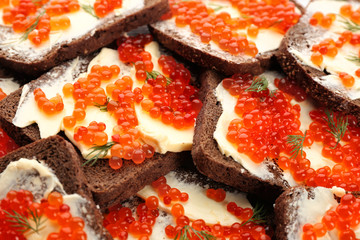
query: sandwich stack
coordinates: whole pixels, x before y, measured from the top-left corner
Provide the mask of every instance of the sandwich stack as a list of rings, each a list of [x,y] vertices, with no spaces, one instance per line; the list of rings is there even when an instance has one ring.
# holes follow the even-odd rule
[[[285,0],[146,0],[142,1],[124,0],[52,0],[48,1],[6,0],[1,2],[0,41],[0,203],[0,239],[155,239],[256,239],[360,239],[359,223],[360,159],[360,119],[358,103],[360,4],[354,1],[315,0],[308,3]]]

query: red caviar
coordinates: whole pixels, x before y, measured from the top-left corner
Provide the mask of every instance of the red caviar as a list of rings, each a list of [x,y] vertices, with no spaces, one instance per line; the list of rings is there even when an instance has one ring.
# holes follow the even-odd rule
[[[322,65],[325,56],[332,58],[336,57],[341,49],[346,44],[350,44],[354,47],[357,47],[360,42],[360,34],[347,30],[338,33],[339,37],[333,39],[327,38],[321,41],[317,44],[314,44],[311,49],[312,51],[311,59],[312,63],[318,66]],[[320,12],[315,12],[309,21],[310,24],[315,26],[319,25],[325,28],[330,28],[332,24],[336,19],[336,14],[330,13],[326,15]],[[350,4],[344,4],[340,9],[340,14],[343,19],[347,21],[351,21],[357,24],[360,23],[360,8],[354,10]],[[354,86],[355,82],[355,77],[359,78],[360,74],[360,68],[355,71],[350,73],[337,71],[340,80],[344,86],[349,88]],[[353,61],[346,55],[347,61]],[[357,54],[355,54],[355,57],[358,57]]]
[[[141,141],[141,134],[137,127],[138,121],[135,106],[141,106],[152,118],[156,118],[164,123],[178,129],[183,129],[193,127],[197,116],[202,106],[198,96],[198,89],[190,85],[191,74],[183,65],[178,63],[171,57],[162,55],[157,61],[162,73],[153,70],[152,55],[144,50],[145,45],[152,41],[152,35],[139,35],[135,37],[124,37],[118,40],[119,46],[118,50],[120,60],[126,63],[130,62],[136,70],[137,81],[128,76],[119,77],[121,71],[118,65],[107,66],[93,65],[88,74],[77,79],[75,83],[66,83],[62,89],[65,98],[74,98],[74,109],[72,115],[63,117],[63,126],[68,129],[74,129],[74,140],[83,143],[89,147],[93,145],[100,149],[104,149],[103,157],[110,155],[109,164],[112,169],[120,169],[123,165],[123,159],[130,160],[136,164],[140,164],[146,159],[154,156],[154,147]],[[117,124],[112,129],[106,129],[106,123],[91,122],[88,126],[80,126],[81,122],[86,119],[86,109],[97,107],[100,111],[107,112],[112,117],[116,119]],[[42,107],[45,100],[45,94],[40,90],[35,90],[34,95],[39,107]],[[174,199],[187,200],[188,196],[174,191],[169,195]],[[145,73],[145,80],[141,75]],[[141,84],[134,88],[134,84]]]
[[[9,1],[3,0],[0,3],[0,8],[4,6],[2,19],[5,24],[11,24],[14,32],[23,33],[23,37],[28,38],[33,45],[38,46],[49,40],[50,32],[53,31],[65,30],[71,27],[70,18],[64,14],[73,13],[79,11],[81,7],[78,0],[50,0],[52,1],[44,0],[39,1],[23,0],[13,1],[12,6],[9,6]],[[122,7],[122,0],[96,0],[93,7],[95,14],[99,17],[104,17],[113,11],[114,9]]]
[[[171,215],[174,217],[174,222],[176,222],[176,226],[169,225],[165,227],[165,233],[168,238],[175,239],[176,235],[180,236],[180,231],[186,224],[198,231],[204,231],[220,240],[229,239],[242,239],[269,240],[270,238],[266,233],[264,226],[251,222],[247,222],[253,215],[252,209],[238,207],[235,202],[230,202],[227,207],[227,211],[237,216],[240,221],[235,223],[230,226],[224,226],[220,223],[212,225],[208,225],[203,219],[191,220],[187,217],[184,207],[182,204],[181,195],[187,194],[169,186],[165,177],[161,177],[151,184],[159,196],[151,196],[145,199],[145,203],[140,203],[136,209],[136,215],[128,208],[117,205],[109,209],[111,211],[105,216],[104,225],[113,237],[117,237],[120,239],[126,239],[130,234],[141,239],[144,237],[150,238],[152,231],[152,227],[155,223],[156,219],[159,215],[159,211],[153,207],[157,208],[159,201],[163,201],[167,205],[165,202],[168,197],[172,203],[172,206],[169,206]],[[222,189],[207,189],[207,196],[209,191],[215,194],[209,194],[213,197],[215,196],[218,202],[222,202],[226,196],[226,192]],[[188,235],[189,239],[200,239],[192,236],[192,238]],[[169,196],[175,194],[176,199]],[[176,198],[180,195],[180,199]],[[189,197],[187,195],[186,202]]]
[[[191,75],[189,71],[181,64],[177,63],[173,57],[163,55],[158,59],[158,63],[161,69],[164,74],[160,74],[153,72],[153,65],[151,62],[151,54],[144,50],[144,46],[153,40],[151,35],[138,35],[140,36],[119,39],[118,43],[119,47],[118,50],[120,59],[124,62],[133,62],[135,67],[137,80],[141,82],[145,82],[141,88],[141,92],[144,98],[140,100],[142,108],[153,118],[159,118],[164,124],[171,125],[178,129],[193,127],[197,116],[202,106],[202,102],[199,100],[198,89],[190,85]],[[119,86],[123,87],[124,83],[120,81]],[[151,77],[148,77],[149,73]]]
[[[18,146],[12,138],[10,138],[4,130],[0,128],[0,157],[1,157],[14,150],[18,148]]]
[[[105,16],[114,11],[114,9],[121,8],[122,6],[122,0],[96,0],[94,4],[94,10],[96,15],[101,18],[105,17]]]
[[[54,97],[50,99],[46,98],[46,96],[44,92],[39,88],[36,88],[34,91],[34,98],[37,104],[37,105],[45,114],[50,115],[61,112],[64,108],[64,103],[63,105],[62,97],[58,94]]]
[[[322,218],[321,222],[313,224],[307,223],[302,227],[303,233],[302,238],[303,240],[316,239],[322,237],[330,231],[336,229],[340,237],[339,239],[355,239],[355,235],[354,230],[359,227],[360,220],[360,216],[359,212],[360,208],[360,199],[356,197],[350,193],[348,193],[341,198],[340,203],[336,206],[331,207],[325,214]]]
[[[64,239],[75,240],[86,240],[87,236],[84,230],[85,224],[84,220],[79,217],[73,217],[70,211],[70,207],[63,203],[63,196],[57,192],[53,192],[49,194],[47,199],[42,199],[40,203],[34,201],[33,195],[30,191],[24,190],[16,191],[12,190],[7,193],[5,198],[0,201],[0,239],[26,239],[24,235],[28,230],[24,232],[15,227],[13,221],[15,220],[5,212],[13,214],[14,212],[26,218],[31,219],[31,213],[40,217],[44,217],[52,221],[60,227],[59,232],[53,232],[46,236],[46,240]]]
[[[360,173],[360,167],[358,163],[358,145],[360,134],[360,130],[357,126],[357,119],[353,116],[346,116],[348,126],[340,142],[331,134],[327,115],[323,108],[310,111],[309,115],[312,121],[306,133],[303,145],[305,147],[302,155],[300,154],[296,157],[292,156],[294,147],[288,143],[288,135],[295,135],[304,136],[304,132],[300,131],[300,105],[291,102],[294,97],[296,101],[303,101],[306,97],[305,92],[298,87],[294,81],[287,79],[275,79],[275,85],[280,89],[270,94],[268,89],[258,92],[244,91],[250,86],[253,76],[247,75],[235,75],[231,78],[223,79],[222,86],[238,99],[234,110],[240,117],[232,120],[228,128],[227,139],[237,147],[238,151],[247,155],[256,163],[260,163],[267,158],[276,159],[280,168],[291,173],[295,181],[311,186],[318,186],[329,187],[338,186],[350,191],[358,191],[360,187],[359,177]],[[311,160],[306,157],[307,148],[315,144],[321,145],[322,151],[322,156],[334,162],[335,166],[331,167],[325,165],[317,169],[312,168]],[[330,116],[336,121],[341,118],[341,113],[334,113]]]
[[[0,87],[0,101],[6,97],[7,95]]]
[[[171,9],[171,14],[165,14],[169,18],[174,17],[176,25],[179,27],[189,26],[192,32],[198,35],[203,43],[208,43],[212,41],[219,45],[220,48],[234,55],[243,53],[254,57],[258,52],[255,44],[247,39],[246,35],[239,34],[236,30],[246,30],[248,37],[256,38],[260,29],[270,29],[284,34],[292,25],[296,24],[301,15],[295,12],[295,5],[290,1],[281,1],[281,5],[278,1],[265,1],[247,2],[236,0],[227,1],[240,12],[241,17],[237,18],[232,18],[228,12],[219,12],[215,9],[201,1],[189,1],[171,0],[169,2]]]

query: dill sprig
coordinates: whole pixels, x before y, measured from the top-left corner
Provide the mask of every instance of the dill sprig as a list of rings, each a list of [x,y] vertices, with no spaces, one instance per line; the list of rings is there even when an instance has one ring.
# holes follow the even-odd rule
[[[3,210],[6,214],[9,219],[5,220],[11,223],[15,223],[14,224],[10,226],[15,227],[17,231],[25,232],[29,230],[33,231],[33,232],[37,233],[41,230],[43,223],[47,220],[42,221],[41,218],[43,216],[39,216],[35,210],[35,212],[29,209],[28,208],[28,212],[30,215],[28,219],[26,216],[22,215],[14,210],[12,210],[13,214],[12,214],[7,211]]]
[[[89,4],[80,4],[81,8],[87,13],[98,19],[100,18],[95,14],[95,12],[93,6],[92,6]]]
[[[348,30],[352,32],[360,31],[360,25],[356,23],[350,19],[348,19],[340,15],[337,16],[339,16],[343,19],[340,22],[344,24],[346,26],[344,26],[346,30]]]
[[[333,135],[336,139],[337,140],[336,145],[332,148],[334,149],[336,148],[345,134],[346,130],[347,132],[348,122],[348,118],[341,115],[335,117],[333,112],[326,109],[325,112],[327,118],[324,118],[327,122],[330,130],[325,130],[328,132]]]
[[[94,106],[99,108],[101,112],[106,112],[108,111],[107,106],[110,100],[109,96],[108,98],[107,96],[107,102],[106,100],[105,104],[102,105],[98,103],[94,102],[93,104]]]
[[[92,166],[96,163],[98,159],[104,158],[107,154],[113,145],[114,146],[116,143],[112,141],[105,144],[104,145],[98,146],[97,145],[90,148],[89,150],[93,150],[84,158],[87,158],[93,154],[96,153],[94,156],[89,159],[84,163],[83,162],[83,166],[89,164],[90,162],[90,166]]]
[[[347,58],[346,56],[346,60],[353,62],[358,65],[360,65],[360,57],[354,54],[351,55],[350,54]]]
[[[305,131],[304,136],[300,135],[288,135],[287,142],[289,144],[293,146],[293,148],[290,153],[292,153],[292,156],[289,158],[296,158],[298,155],[300,151],[302,157],[303,155],[303,146],[306,136],[307,131]]]
[[[251,86],[246,89],[245,88],[245,92],[259,92],[267,89],[269,84],[267,80],[264,76],[260,76],[262,77],[257,77],[252,81]]]
[[[275,21],[269,26],[270,27],[268,28],[273,27],[283,22],[283,19],[280,19]]]
[[[20,38],[21,41],[23,41],[27,40],[30,33],[31,32],[35,29],[36,29],[37,25],[38,25],[41,18],[46,12],[45,8],[44,10],[39,13],[35,19],[35,20],[25,31]]]
[[[162,75],[161,73],[154,70],[151,72],[146,71],[146,80],[150,79],[154,79],[154,80],[158,77],[156,76]],[[168,77],[164,77],[167,79],[167,85],[169,85],[172,81],[172,79]]]
[[[207,240],[216,240],[216,237],[205,231],[198,231],[188,225],[185,225],[177,234],[174,239],[175,240],[188,240],[193,239],[193,235],[194,236],[198,237],[198,239]]]
[[[35,6],[40,7],[43,5],[42,2],[42,0],[32,0],[32,4],[33,2]]]
[[[267,210],[265,209],[265,205],[257,201],[254,208],[253,209],[253,214],[251,218],[241,224],[243,226],[249,222],[252,222],[256,224],[261,224],[266,222]]]
[[[213,3],[209,3],[209,6],[216,12],[224,8],[226,7],[218,4]]]

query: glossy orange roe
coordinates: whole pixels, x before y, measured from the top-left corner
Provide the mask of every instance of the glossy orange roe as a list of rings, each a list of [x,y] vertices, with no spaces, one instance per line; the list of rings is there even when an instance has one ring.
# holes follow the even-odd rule
[[[144,97],[141,102],[142,108],[153,118],[161,120],[164,124],[171,125],[177,129],[189,128],[194,126],[195,120],[202,106],[202,102],[199,100],[198,89],[194,87],[190,84],[191,76],[190,71],[181,64],[177,63],[173,57],[163,55],[158,59],[158,63],[161,69],[164,74],[159,74],[148,76],[153,70],[153,65],[151,61],[151,53],[144,51],[144,46],[153,40],[151,35],[140,35],[136,37],[123,38],[118,41],[119,48],[118,49],[120,59],[124,62],[133,62],[136,70],[136,76],[138,81],[145,82],[141,89],[142,94]],[[119,85],[122,87],[124,83],[120,82]]]
[[[229,203],[224,211],[228,211],[238,217],[240,221],[235,223],[230,226],[225,226],[220,223],[212,225],[208,225],[203,219],[199,219],[192,221],[186,216],[185,210],[182,204],[183,202],[192,201],[188,197],[187,193],[181,192],[176,188],[169,186],[165,177],[161,177],[151,184],[159,196],[151,196],[146,199],[144,203],[139,204],[136,209],[136,214],[133,214],[129,208],[124,207],[117,205],[109,209],[110,213],[105,216],[104,225],[113,236],[122,239],[127,239],[128,235],[136,236],[139,240],[143,237],[150,237],[152,232],[153,227],[159,214],[158,207],[160,200],[166,205],[171,205],[171,214],[174,218],[176,226],[169,225],[165,227],[165,233],[168,238],[173,239],[178,235],[178,240],[180,231],[185,225],[189,225],[194,229],[198,231],[204,231],[220,240],[230,239],[234,240],[239,239],[269,240],[271,239],[266,233],[264,226],[251,222],[247,222],[253,215],[252,209],[248,208],[242,208],[238,206],[233,202]],[[214,197],[216,201],[222,202],[226,194],[224,190],[220,189],[208,189],[211,193],[206,195]],[[200,239],[192,236],[188,235],[189,239]]]
[[[7,193],[5,198],[0,201],[0,239],[18,239],[25,240],[26,238],[23,232],[16,227],[14,227],[14,219],[6,214],[6,211],[12,214],[15,212],[27,218],[31,218],[30,211],[38,216],[41,216],[43,221],[46,218],[53,221],[53,223],[58,225],[60,229],[59,231],[50,233],[45,239],[50,240],[66,239],[73,240],[87,240],[87,235],[84,230],[85,224],[84,220],[79,217],[73,217],[70,211],[70,207],[63,203],[63,196],[57,192],[50,193],[47,199],[42,199],[40,203],[34,202],[34,198],[32,193],[26,190],[22,190],[16,191],[12,190]],[[25,232],[31,231],[29,230]]]
[[[63,101],[61,96],[58,94],[54,97],[50,99],[47,99],[45,94],[40,88],[36,88],[34,91],[34,98],[37,104],[37,105],[45,114],[50,115],[63,111],[64,107]]]
[[[247,37],[237,33],[237,30],[246,30],[248,37],[256,38],[260,29],[272,29],[283,34],[293,25],[297,22],[300,16],[295,10],[295,5],[290,1],[285,0],[278,4],[273,1],[265,1],[247,2],[235,0],[227,1],[237,8],[242,17],[237,18],[232,18],[228,12],[221,11],[221,6],[208,7],[201,1],[189,1],[171,0],[169,2],[171,9],[171,14],[165,15],[169,18],[173,16],[178,27],[182,27],[189,26],[192,32],[198,35],[203,43],[208,43],[211,41],[215,42],[221,49],[235,55],[240,54],[246,54],[254,57],[258,52],[256,45],[252,42],[248,41]]]
[[[0,157],[1,157],[14,150],[18,148],[18,146],[12,138],[10,138],[4,130],[0,128]]]
[[[6,97],[7,95],[0,87],[0,101]]]
[[[344,45],[348,43],[356,47],[360,42],[360,34],[346,30],[339,34],[341,35],[336,39],[327,38],[316,44],[313,45],[311,50],[312,50],[311,60],[315,65],[320,66],[323,62],[325,56],[333,58],[337,56],[339,51]],[[329,28],[336,19],[336,15],[331,13],[325,15],[320,12],[315,12],[309,21],[310,24],[315,26],[319,25],[325,28]],[[340,14],[344,21],[351,21],[356,24],[360,23],[360,8],[353,10],[351,4],[344,4],[340,9]],[[349,88],[354,86],[355,80],[354,76],[359,77],[360,75],[360,68],[355,71],[356,72],[348,73],[342,72],[338,73],[341,81],[344,86]],[[345,56],[348,62],[349,61],[349,56]],[[354,54],[356,55],[350,57],[358,57],[358,54]],[[356,60],[350,60],[351,61],[357,61]]]
[[[249,74],[243,75],[236,74],[231,78],[224,79],[222,83],[225,89],[227,89],[231,95],[239,97],[234,110],[240,117],[231,121],[228,128],[227,139],[232,143],[236,145],[239,152],[247,154],[254,162],[259,163],[268,157],[273,158],[277,158],[281,152],[285,152],[289,153],[292,149],[287,144],[287,135],[293,135],[304,134],[299,130],[300,124],[299,118],[300,114],[299,105],[294,105],[290,104],[291,98],[286,94],[281,91],[277,91],[271,96],[268,89],[258,92],[244,91],[250,87],[253,76]]]
[[[131,210],[126,207],[122,207],[121,205],[117,205],[109,209],[111,211],[105,216],[103,224],[105,227],[114,238],[116,237],[121,240],[127,239],[130,234],[139,238],[149,237],[152,233],[152,229],[154,225],[159,214],[159,210],[157,208],[151,209],[148,208],[147,204],[141,203],[136,207],[136,213],[133,214]]]
[[[110,141],[109,136],[103,131],[107,128],[105,123],[92,122],[88,127],[80,126],[75,129],[74,139],[88,145],[102,146],[109,144],[111,157],[109,161],[110,168],[117,169],[122,167],[123,163],[123,159],[130,160],[137,164],[141,163],[147,158],[151,158],[154,153],[153,147],[147,144],[144,144],[139,141],[140,134],[136,128],[138,122],[134,107],[135,104],[140,102],[143,98],[140,88],[136,88],[132,90],[133,81],[130,77],[126,76],[116,80],[120,72],[120,68],[116,65],[108,66],[93,65],[89,74],[86,77],[80,78],[73,84],[68,83],[63,86],[63,92],[65,97],[73,97],[75,101],[73,115],[64,117],[63,123],[66,128],[73,128],[77,122],[84,120],[86,116],[86,110],[88,106],[95,106],[99,108],[99,111],[106,111],[111,115],[117,119],[117,125],[113,129],[113,134]],[[102,82],[108,82],[104,90],[101,86]],[[106,97],[110,94],[111,98]],[[113,82],[108,81],[113,80]]]
[[[66,16],[59,16],[61,15],[78,11],[80,6],[77,0],[61,0],[63,1],[54,0],[45,6],[46,11],[41,9],[48,2],[46,1],[19,0],[19,2],[13,6],[4,8],[2,17],[5,24],[11,24],[14,32],[23,33],[23,37],[28,38],[33,45],[38,46],[47,41],[49,38],[50,31],[54,31],[65,30],[69,28],[71,24],[69,18]],[[35,27],[30,29],[30,26],[34,26]]]
[[[303,232],[302,237],[303,240],[315,240],[322,237],[330,231],[335,229],[338,231],[339,239],[356,239],[355,235],[355,231],[358,227],[360,222],[360,200],[350,193],[348,193],[342,197],[339,204],[335,206],[328,210],[322,218],[321,222],[313,224],[307,223],[302,228]]]
[[[94,4],[94,10],[96,15],[101,18],[105,17],[105,16],[114,11],[114,9],[121,8],[122,6],[122,0],[96,0]]]
[[[312,121],[307,131],[303,146],[310,147],[315,143],[321,146],[322,156],[336,163],[333,167],[325,166],[315,169],[311,166],[312,159],[307,159],[305,147],[302,155],[291,157],[294,146],[287,143],[289,135],[305,135],[299,130],[300,124],[300,105],[289,103],[294,98],[298,101],[303,101],[306,95],[294,82],[288,79],[275,79],[275,85],[282,90],[271,94],[266,90],[259,92],[244,91],[250,86],[252,75],[234,75],[233,77],[224,79],[222,84],[231,94],[238,97],[237,103],[234,110],[240,117],[232,120],[228,128],[227,139],[236,146],[239,152],[248,155],[254,162],[259,163],[266,158],[276,159],[280,168],[291,173],[295,181],[311,186],[321,186],[330,188],[334,186],[341,187],[349,191],[360,191],[360,174],[359,155],[360,129],[357,125],[357,119],[353,116],[343,116],[348,122],[347,130],[338,145],[336,138],[331,134],[327,116],[323,108],[310,111],[309,115]],[[333,113],[332,117],[334,121],[341,117],[341,113]]]

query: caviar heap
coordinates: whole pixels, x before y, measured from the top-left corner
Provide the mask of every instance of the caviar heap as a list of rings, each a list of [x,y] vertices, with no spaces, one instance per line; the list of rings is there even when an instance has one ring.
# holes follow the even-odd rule
[[[153,226],[157,223],[156,220],[159,215],[159,201],[163,202],[169,209],[169,213],[173,218],[174,225],[169,225],[165,227],[165,234],[168,239],[191,239],[195,240],[208,239],[215,239],[222,240],[224,239],[237,240],[243,239],[268,240],[272,239],[265,233],[265,227],[258,222],[264,222],[257,218],[252,208],[243,208],[232,202],[228,203],[226,207],[223,202],[226,197],[226,192],[222,189],[207,189],[205,194],[210,199],[224,205],[224,211],[228,211],[239,219],[239,222],[235,222],[230,226],[221,225],[221,223],[211,225],[206,223],[203,219],[191,220],[187,216],[183,205],[192,200],[186,192],[181,192],[178,188],[173,188],[167,184],[167,178],[161,177],[151,184],[152,188],[157,192],[157,196],[150,196],[145,199],[145,203],[142,203],[137,206],[135,216],[129,208],[119,205],[109,209],[110,213],[105,218],[104,225],[113,237],[117,237],[121,240],[126,240],[129,234],[140,240],[148,240],[152,233]]]
[[[330,208],[321,219],[321,222],[311,224],[309,223],[305,224],[302,229],[303,230],[302,239],[305,240],[315,240],[324,236],[328,233],[332,232],[338,236],[342,240],[353,240],[357,239],[354,231],[359,227],[360,219],[360,199],[354,197],[350,192],[342,197],[339,204]]]
[[[355,82],[355,78],[360,78],[360,69],[357,65],[360,58],[360,50],[359,46],[360,40],[360,34],[355,32],[360,29],[360,7],[355,9],[349,4],[343,4],[339,10],[339,12],[323,14],[322,12],[315,12],[309,20],[309,23],[313,26],[318,26],[328,30],[333,33],[333,34],[313,45],[311,49],[312,52],[311,57],[311,62],[316,65],[326,67],[331,61],[335,61],[337,59],[348,62],[349,64],[352,62],[354,66],[350,68],[348,64],[345,69],[337,64],[333,64],[330,66],[338,68],[330,72],[337,76],[345,87],[350,88],[354,86]]]
[[[202,102],[198,99],[198,89],[190,85],[191,74],[183,65],[176,62],[172,57],[163,55],[156,59],[159,72],[155,71],[151,53],[144,50],[145,45],[152,42],[152,35],[139,35],[135,37],[122,38],[118,40],[118,52],[123,67],[132,67],[135,76],[129,76],[122,73],[118,65],[103,66],[93,65],[88,73],[79,78],[73,83],[66,83],[62,89],[62,94],[58,94],[49,100],[40,88],[34,90],[34,98],[40,110],[46,115],[51,117],[64,111],[64,101],[71,99],[73,103],[73,110],[72,114],[63,118],[63,127],[68,130],[73,130],[73,140],[84,145],[93,152],[88,155],[89,163],[95,163],[97,159],[105,157],[109,158],[109,165],[114,169],[120,169],[123,164],[123,159],[130,160],[136,164],[142,163],[145,159],[150,158],[154,155],[154,147],[146,143],[142,140],[136,108],[140,108],[153,119],[178,130],[184,130],[193,128],[197,116],[202,106]],[[82,122],[87,119],[87,111],[94,110],[108,113],[106,121],[93,121],[83,126]],[[110,137],[109,130],[105,131],[110,126]]]
[[[0,101],[6,97],[7,95],[2,89],[1,87],[0,89]]]
[[[305,92],[289,79],[275,79],[275,84],[279,89],[270,91],[265,83],[266,79],[245,74],[246,75],[235,75],[222,81],[223,87],[233,96],[237,97],[237,102],[234,111],[239,117],[232,120],[228,127],[227,140],[232,143],[239,153],[247,155],[254,163],[262,163],[266,158],[276,159],[280,168],[291,173],[295,181],[310,186],[320,186],[330,188],[334,186],[341,187],[349,191],[360,191],[360,178],[359,153],[360,129],[357,125],[356,117],[342,115],[323,108],[315,109],[309,112],[311,122],[306,131],[301,131],[300,126],[307,123],[300,122],[301,104],[306,98]],[[320,162],[321,166],[316,169],[312,167],[312,161],[319,161],[319,156],[315,159],[307,158],[307,153],[314,147],[316,152],[321,150],[321,157],[328,160]]]
[[[248,39],[256,39],[259,32],[266,28],[277,32],[283,34],[299,20],[300,14],[295,11],[295,6],[293,2],[287,0],[255,1],[231,0],[223,1],[225,5],[220,5],[219,1],[214,3],[206,0],[200,1],[192,1],[170,0],[171,13],[164,16],[163,19],[174,17],[177,27],[184,27],[189,26],[192,32],[199,36],[203,43],[215,42],[221,49],[235,55],[240,54],[245,54],[253,57],[259,52],[255,43]],[[238,11],[239,17],[232,17],[226,10],[228,5]]]
[[[47,199],[42,199],[41,202],[34,202],[33,194],[29,191],[25,190],[16,191],[12,190],[7,193],[5,198],[0,201],[0,239],[25,239],[33,234],[36,234],[43,237],[42,239],[53,240],[63,239],[76,240],[86,240],[87,236],[84,230],[85,224],[83,219],[79,217],[73,217],[70,211],[70,207],[63,203],[63,196],[57,192],[53,192],[48,195]],[[55,230],[46,236],[44,236],[42,230],[51,224],[53,225]]]
[[[122,0],[96,0],[93,6],[87,5],[79,4],[78,0],[41,0],[37,1],[27,0],[0,0],[0,6],[2,13],[2,20],[4,24],[11,25],[14,32],[21,34],[20,40],[24,40],[29,39],[33,45],[38,46],[49,40],[50,33],[66,30],[71,27],[71,22],[69,16],[73,15],[80,11],[84,11],[87,13],[92,15],[97,18],[101,18],[112,12],[115,8],[121,8],[122,4]]]
[[[3,129],[0,128],[0,157],[5,156],[7,153],[12,151],[18,148],[18,146],[13,139],[10,138]]]

